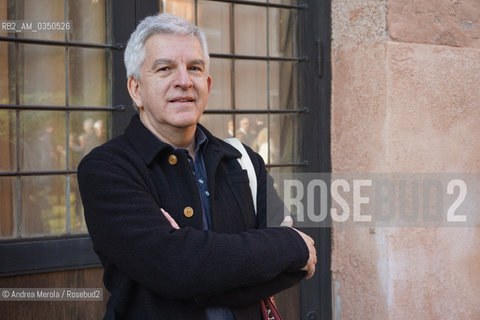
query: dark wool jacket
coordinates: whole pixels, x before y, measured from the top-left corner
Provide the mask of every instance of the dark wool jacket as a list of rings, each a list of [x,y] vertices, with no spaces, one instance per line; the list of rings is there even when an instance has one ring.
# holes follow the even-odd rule
[[[88,229],[96,251],[104,267],[104,283],[111,295],[107,305],[106,319],[205,319],[204,308],[211,306],[229,306],[238,320],[260,319],[259,301],[299,282],[306,274],[300,270],[308,260],[308,248],[298,233],[289,228],[265,228],[267,181],[271,184],[260,156],[248,149],[258,177],[257,216],[255,215],[246,171],[242,169],[237,160],[241,155],[235,148],[215,137],[202,127],[208,139],[204,157],[210,191],[212,229],[206,231],[202,230],[202,206],[194,178],[185,153],[157,139],[135,115],[124,134],[95,149],[82,160],[78,169],[78,178]],[[159,209],[164,208],[177,222],[181,229],[173,229]],[[279,201],[277,207],[269,204],[270,209],[284,211]],[[193,208],[193,216],[187,213],[187,207]],[[162,178],[154,181],[153,176]],[[171,161],[174,154],[177,161]]]

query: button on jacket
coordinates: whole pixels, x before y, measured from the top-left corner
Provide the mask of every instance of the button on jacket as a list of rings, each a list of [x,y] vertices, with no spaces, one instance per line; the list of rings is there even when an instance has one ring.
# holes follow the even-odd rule
[[[162,142],[143,125],[138,116],[134,116],[124,134],[95,149],[82,160],[78,169],[78,178],[87,225],[94,247],[104,267],[104,283],[110,294],[105,319],[205,319],[205,308],[218,306],[231,308],[236,320],[251,320],[260,319],[259,301],[299,282],[306,274],[300,270],[308,261],[308,249],[300,235],[290,228],[266,228],[267,192],[274,189],[260,157],[247,147],[258,177],[257,206],[258,214],[255,215],[246,171],[242,169],[237,160],[242,155],[235,148],[215,137],[199,125],[209,140],[204,155],[211,209],[211,229],[203,229],[202,205],[186,153]],[[269,211],[283,213],[283,205],[275,194],[269,200]],[[159,209],[164,208],[180,226],[179,231],[173,228]]]

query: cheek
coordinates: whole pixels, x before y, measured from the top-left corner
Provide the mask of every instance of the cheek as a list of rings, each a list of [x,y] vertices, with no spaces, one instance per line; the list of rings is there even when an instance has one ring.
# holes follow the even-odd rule
[[[201,94],[203,98],[207,98],[209,94],[209,88],[207,84],[206,83],[202,83],[198,88],[199,93]]]

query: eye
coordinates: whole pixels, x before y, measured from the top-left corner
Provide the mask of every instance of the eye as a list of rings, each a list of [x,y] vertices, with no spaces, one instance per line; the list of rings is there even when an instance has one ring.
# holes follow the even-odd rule
[[[158,67],[157,72],[162,72],[171,70],[172,69],[168,66],[164,66],[159,68]]]
[[[194,71],[200,71],[201,73],[202,69],[202,68],[198,66],[191,66],[189,69],[189,70]]]

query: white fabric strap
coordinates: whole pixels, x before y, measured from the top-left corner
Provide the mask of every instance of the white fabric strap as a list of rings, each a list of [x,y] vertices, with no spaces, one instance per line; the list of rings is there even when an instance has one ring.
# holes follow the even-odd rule
[[[257,211],[257,179],[254,167],[252,162],[245,148],[241,142],[236,138],[225,138],[224,141],[228,143],[237,149],[242,155],[238,160],[242,168],[247,171],[252,197],[254,207],[256,215]]]

